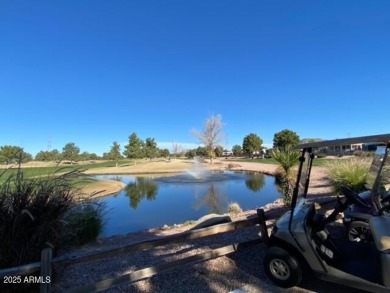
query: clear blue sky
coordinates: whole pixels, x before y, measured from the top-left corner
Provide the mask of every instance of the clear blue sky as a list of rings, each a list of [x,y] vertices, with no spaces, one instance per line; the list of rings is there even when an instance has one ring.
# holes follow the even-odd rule
[[[101,154],[109,150],[114,140],[123,146],[132,132],[136,132],[142,139],[152,137],[163,146],[170,146],[172,141],[183,143],[198,143],[191,135],[191,128],[201,129],[206,118],[213,113],[222,115],[227,136],[226,147],[241,143],[244,136],[252,132],[257,133],[266,144],[272,144],[274,134],[284,129],[294,130],[302,138],[321,138],[325,139],[385,133],[390,133],[390,0],[316,1],[260,1],[217,0],[213,1],[146,1],[37,1],[1,0],[0,5],[0,97],[1,101],[0,126],[0,145],[19,145],[32,155],[41,150],[60,149],[68,142],[75,142],[81,150]]]

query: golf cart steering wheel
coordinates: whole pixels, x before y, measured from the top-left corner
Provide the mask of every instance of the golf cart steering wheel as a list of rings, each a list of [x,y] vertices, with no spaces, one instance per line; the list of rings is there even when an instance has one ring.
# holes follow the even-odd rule
[[[355,192],[349,188],[345,186],[340,186],[340,189],[342,193],[346,196],[346,198],[354,203],[363,207],[370,208],[370,205],[369,205]]]

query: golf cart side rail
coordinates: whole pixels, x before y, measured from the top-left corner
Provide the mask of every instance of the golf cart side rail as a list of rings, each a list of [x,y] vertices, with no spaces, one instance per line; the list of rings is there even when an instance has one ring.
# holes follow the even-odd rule
[[[339,139],[329,140],[307,143],[300,144],[294,147],[297,149],[312,148],[342,145],[354,144],[363,143],[388,143],[390,140],[390,133],[388,134],[375,135],[358,137]]]

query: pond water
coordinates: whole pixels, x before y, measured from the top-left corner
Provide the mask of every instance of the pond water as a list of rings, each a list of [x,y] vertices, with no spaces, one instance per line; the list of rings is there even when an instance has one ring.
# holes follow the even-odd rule
[[[214,213],[222,214],[226,212],[230,203],[237,202],[243,210],[255,209],[273,201],[280,197],[274,177],[258,173],[252,173],[225,171],[215,173],[199,174],[191,172],[175,176],[155,178],[151,177],[138,177],[126,175],[101,175],[92,177],[98,179],[106,179],[122,181],[126,184],[126,188],[117,194],[98,200],[105,203],[107,208],[106,223],[104,230],[100,236],[104,237],[138,231],[144,229],[161,227],[165,225],[169,226],[191,220],[196,220],[207,214]]]

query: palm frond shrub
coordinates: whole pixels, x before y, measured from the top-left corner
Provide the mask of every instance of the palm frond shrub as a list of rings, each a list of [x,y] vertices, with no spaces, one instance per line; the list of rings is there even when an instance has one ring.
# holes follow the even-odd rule
[[[274,173],[275,180],[277,184],[281,185],[283,181],[286,174],[284,170],[281,166],[278,166],[276,170],[275,171],[275,175]],[[295,180],[295,179],[297,176],[297,167],[295,164],[289,171],[289,177]]]
[[[356,192],[360,192],[366,189],[365,187],[368,177],[372,159],[365,157],[352,157],[354,158],[342,159],[335,159],[331,161],[327,162],[326,166],[328,171],[327,173],[335,192],[338,193],[340,192],[340,187],[345,186]]]
[[[298,162],[300,154],[296,151],[289,145],[288,145],[282,150],[276,148],[270,151],[271,157],[277,161],[280,166],[281,170],[279,170],[276,175],[278,181],[280,181],[282,188],[282,198],[285,206],[290,206],[295,182],[295,178],[293,172],[293,168]]]

